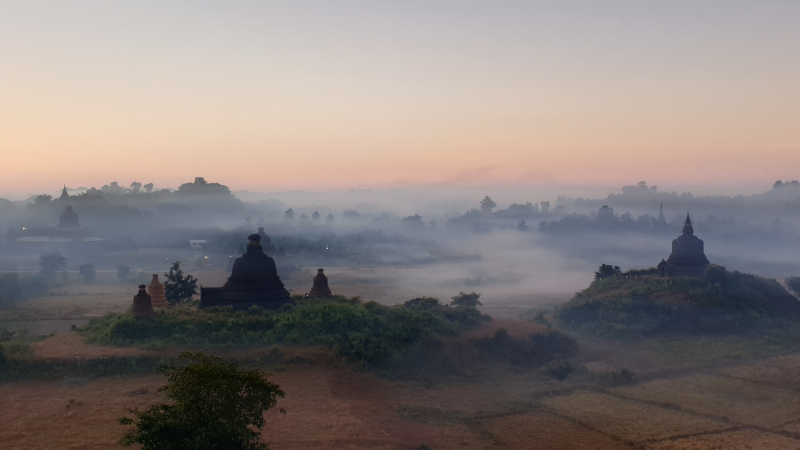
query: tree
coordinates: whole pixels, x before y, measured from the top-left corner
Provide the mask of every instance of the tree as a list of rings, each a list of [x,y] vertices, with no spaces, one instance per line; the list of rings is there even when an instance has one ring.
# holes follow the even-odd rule
[[[348,209],[342,213],[342,217],[349,220],[356,220],[360,218],[361,214],[357,211],[352,209]]]
[[[800,276],[791,276],[787,278],[786,277],[785,281],[790,290],[792,290],[796,295],[800,296]]]
[[[452,298],[451,306],[455,306],[473,308],[478,306],[482,306],[482,304],[479,300],[481,294],[474,292],[467,293],[461,292]]]
[[[492,209],[496,207],[497,205],[490,197],[486,196],[485,196],[483,200],[481,200],[480,205],[480,210],[485,213],[487,214],[492,212]]]
[[[53,198],[52,196],[44,194],[36,196],[33,200],[33,204],[38,207],[40,207],[45,206],[50,204]]]
[[[125,265],[118,265],[117,270],[117,275],[120,280],[126,280],[129,275],[130,277],[131,269],[129,266]]]
[[[149,193],[152,192],[154,185],[153,183],[149,183],[147,184],[146,184],[142,187],[146,190],[145,191]]]
[[[615,266],[603,264],[599,268],[599,270],[595,272],[595,280],[599,280],[615,276],[622,273],[619,266]]]
[[[142,411],[127,409],[135,418],[122,417],[118,422],[123,425],[135,425],[134,429],[124,434],[121,440],[122,445],[142,444],[142,450],[208,450],[238,449],[247,450],[268,449],[266,445],[259,442],[262,428],[265,424],[264,412],[275,406],[278,397],[284,398],[284,393],[277,384],[272,383],[265,378],[266,374],[259,369],[243,370],[236,363],[223,361],[218,356],[184,352],[179,356],[193,362],[183,367],[162,367],[161,371],[167,376],[167,384],[158,390],[165,393],[170,403],[153,405]]]
[[[87,282],[96,279],[96,271],[92,264],[87,263],[80,266],[79,271],[80,276]]]
[[[196,177],[194,181],[194,184],[197,185],[206,185],[209,183],[203,178],[205,177]]]
[[[307,214],[303,213],[300,215],[300,219],[304,221],[306,221],[310,218],[309,217]]]
[[[49,253],[42,253],[40,256],[40,268],[41,266],[40,274],[48,281],[54,280],[57,272],[66,268],[66,258],[56,251]]]
[[[169,273],[165,273],[166,281],[164,284],[165,295],[170,302],[174,303],[178,303],[185,300],[190,300],[197,292],[196,283],[197,285],[197,279],[191,275],[185,275],[180,267],[180,261],[175,261],[171,267]]]
[[[329,225],[333,225],[335,222],[335,218],[332,214],[328,214],[326,217],[326,224]]]
[[[321,216],[319,212],[318,211],[314,211],[311,217],[313,221],[317,222],[319,221]]]
[[[142,183],[133,181],[130,186],[131,188],[134,192],[139,192],[142,187]]]
[[[527,224],[525,220],[521,220],[517,225],[517,230],[521,232],[526,232],[530,230],[530,226],[528,225]]]
[[[290,208],[286,210],[284,216],[284,220],[285,220],[289,221],[294,219],[295,215],[294,210],[291,208]]]

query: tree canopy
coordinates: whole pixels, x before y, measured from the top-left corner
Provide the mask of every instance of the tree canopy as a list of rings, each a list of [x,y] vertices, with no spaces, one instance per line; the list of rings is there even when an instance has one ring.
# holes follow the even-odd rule
[[[599,270],[595,272],[595,279],[598,280],[608,278],[622,273],[619,266],[615,266],[603,264],[599,268]]]
[[[197,279],[193,276],[189,274],[185,275],[183,271],[180,267],[180,261],[175,261],[172,265],[169,272],[165,274],[166,280],[164,284],[165,295],[170,302],[174,303],[178,303],[185,300],[190,300],[197,292]]]
[[[142,444],[142,450],[203,450],[242,449],[246,450],[267,449],[265,444],[260,443],[261,429],[265,425],[264,412],[275,406],[278,397],[283,398],[284,393],[277,384],[272,383],[265,378],[266,374],[259,369],[243,370],[235,363],[225,361],[214,355],[184,352],[180,356],[192,362],[185,367],[163,367],[162,371],[167,377],[167,384],[158,390],[165,393],[171,403],[153,405],[142,411],[136,409],[128,410],[135,418],[124,417],[118,420],[123,425],[135,425],[134,429],[124,434],[121,440],[122,445]]]

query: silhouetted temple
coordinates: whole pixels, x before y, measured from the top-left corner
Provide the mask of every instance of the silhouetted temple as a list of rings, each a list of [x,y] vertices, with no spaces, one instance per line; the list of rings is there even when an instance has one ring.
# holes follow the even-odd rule
[[[139,285],[139,291],[136,296],[133,297],[132,313],[136,319],[145,319],[153,317],[155,313],[154,312],[151,301],[151,297],[146,292],[146,286],[142,284],[143,285]]]
[[[687,213],[682,233],[683,234],[672,242],[672,253],[666,261],[662,260],[657,267],[659,276],[664,277],[698,277],[703,276],[705,271],[710,264],[704,253],[704,245],[703,241],[694,235],[691,219]]]
[[[267,236],[263,227],[259,227],[257,233],[261,238],[261,245],[263,249],[264,253],[268,255],[275,254],[276,250],[269,237]]]
[[[309,294],[310,297],[332,297],[332,293],[328,285],[328,280],[324,273],[324,269],[320,268],[318,272],[313,281],[313,286]]]
[[[277,274],[277,270],[274,260],[265,254],[260,243],[261,237],[257,234],[253,234],[248,237],[248,243],[245,253],[234,262],[231,275],[225,285],[219,288],[211,288],[201,287],[201,298],[200,307],[205,308],[215,306],[231,306],[235,309],[243,310],[255,305],[266,308],[277,308],[292,301],[289,294]]]

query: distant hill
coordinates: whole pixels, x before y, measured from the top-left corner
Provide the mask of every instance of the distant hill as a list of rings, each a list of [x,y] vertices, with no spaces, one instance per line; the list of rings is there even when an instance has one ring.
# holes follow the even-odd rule
[[[564,328],[587,332],[602,337],[631,337],[656,335],[674,332],[706,332],[717,333],[734,332],[758,325],[765,319],[783,319],[800,321],[800,301],[783,288],[777,281],[735,271],[731,272],[720,266],[710,266],[705,278],[664,278],[626,274],[594,281],[588,288],[577,293],[574,298],[556,311],[556,319]]]

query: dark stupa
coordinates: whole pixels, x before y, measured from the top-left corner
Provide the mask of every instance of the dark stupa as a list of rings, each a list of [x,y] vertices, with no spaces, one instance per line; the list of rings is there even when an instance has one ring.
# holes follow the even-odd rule
[[[658,266],[658,272],[661,277],[698,277],[703,276],[709,264],[710,264],[704,253],[704,245],[703,241],[694,235],[691,219],[688,214],[680,237],[672,241],[672,253],[666,261],[663,260]]]
[[[257,233],[261,238],[261,245],[263,249],[264,253],[268,255],[275,254],[276,250],[270,239],[265,232],[264,227],[259,227]]]
[[[137,295],[133,297],[132,313],[136,319],[145,319],[153,317],[155,313],[152,306],[151,297],[146,292],[146,286],[142,284],[143,285],[139,285],[139,291]]]
[[[74,212],[72,206],[66,206],[64,211],[59,217],[59,222],[56,228],[56,231],[63,232],[79,232],[84,231],[80,224],[78,215]]]
[[[313,281],[313,286],[309,294],[309,297],[332,297],[331,291],[328,285],[328,280],[324,273],[324,269],[320,268],[318,272]]]
[[[260,244],[261,236],[253,234],[248,237],[249,241],[245,253],[234,262],[231,276],[222,288],[201,288],[201,308],[216,306],[231,306],[235,309],[243,310],[255,305],[266,308],[276,308],[291,302],[290,295],[279,278],[274,260],[265,254]]]

